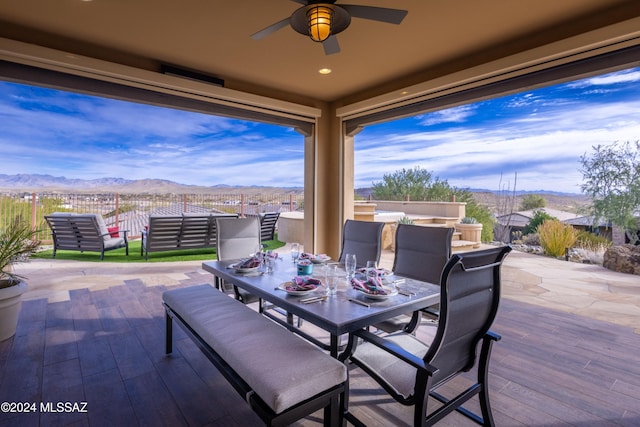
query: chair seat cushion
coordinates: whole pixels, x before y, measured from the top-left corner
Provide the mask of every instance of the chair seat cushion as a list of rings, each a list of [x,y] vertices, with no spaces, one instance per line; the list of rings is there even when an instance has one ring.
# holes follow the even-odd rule
[[[119,237],[120,238],[109,238],[109,240],[105,240],[104,242],[104,246],[105,250],[122,247],[125,246],[125,242],[123,238]]]
[[[413,394],[416,378],[416,369],[398,358],[377,347],[372,344],[366,342],[358,345],[355,354],[351,357],[372,370],[382,377],[396,392],[406,398]],[[383,336],[385,340],[393,342],[407,351],[421,358],[426,354],[429,346],[412,335],[405,333],[399,332]]]
[[[279,413],[290,407],[323,391],[345,382],[347,378],[347,370],[344,364],[326,354],[316,347],[237,301],[208,285],[202,285],[168,291],[163,294],[163,299],[170,308],[181,316],[204,341],[208,343],[261,398],[275,413]]]

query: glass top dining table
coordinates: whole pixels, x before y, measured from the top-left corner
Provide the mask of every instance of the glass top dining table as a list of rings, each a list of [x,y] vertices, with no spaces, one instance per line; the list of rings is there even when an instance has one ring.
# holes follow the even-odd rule
[[[394,317],[403,314],[409,313],[439,303],[439,285],[406,278],[391,274],[386,278],[388,282],[399,281],[398,288],[403,292],[380,300],[370,298],[347,285],[345,273],[339,283],[337,294],[327,296],[324,300],[312,303],[304,303],[306,299],[316,295],[321,296],[326,295],[326,288],[322,286],[303,296],[291,295],[282,289],[281,283],[290,282],[297,274],[296,265],[290,260],[279,258],[274,264],[272,272],[266,273],[259,271],[248,273],[240,273],[229,267],[239,260],[203,262],[202,268],[216,277],[235,285],[280,308],[289,314],[296,316],[330,333],[330,342],[328,349],[333,357],[338,357],[340,336]],[[312,276],[324,282],[324,264],[315,264]],[[294,332],[299,332],[289,323],[279,322]],[[337,271],[344,273],[344,269]]]

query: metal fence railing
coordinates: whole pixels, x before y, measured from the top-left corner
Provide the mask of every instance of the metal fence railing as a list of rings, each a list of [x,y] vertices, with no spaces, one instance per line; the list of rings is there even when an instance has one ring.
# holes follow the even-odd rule
[[[131,238],[136,238],[147,223],[149,214],[170,215],[179,215],[183,213],[236,213],[242,216],[265,212],[283,212],[303,210],[304,204],[303,192],[268,193],[180,194],[129,194],[107,193],[94,194],[66,193],[42,193],[0,194],[0,229],[4,229],[11,221],[28,221],[38,232],[38,239],[46,243],[51,241],[50,231],[44,220],[44,216],[54,212],[94,213],[102,215],[108,227],[117,226],[124,230],[129,230]]]

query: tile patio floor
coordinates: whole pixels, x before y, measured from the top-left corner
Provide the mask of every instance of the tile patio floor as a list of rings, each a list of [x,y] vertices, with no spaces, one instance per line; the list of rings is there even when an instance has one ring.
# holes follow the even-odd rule
[[[172,357],[164,356],[164,318],[160,303],[162,290],[212,281],[199,267],[201,263],[159,264],[115,264],[38,260],[22,266],[30,284],[16,336],[0,344],[0,402],[87,402],[87,413],[50,413],[12,414],[0,413],[0,426],[99,425],[253,426],[260,422],[187,337],[180,334]],[[492,400],[497,426],[640,426],[640,277],[609,272],[601,267],[569,263],[515,252],[509,256],[503,269],[503,301],[494,329],[504,337],[495,347],[490,371]],[[351,372],[351,408],[369,426],[403,425],[411,418],[408,411],[390,400],[358,370]],[[455,413],[440,424],[444,426],[474,425]],[[321,425],[319,417],[313,416],[297,424],[305,426]],[[426,334],[430,326],[424,325],[418,331]]]

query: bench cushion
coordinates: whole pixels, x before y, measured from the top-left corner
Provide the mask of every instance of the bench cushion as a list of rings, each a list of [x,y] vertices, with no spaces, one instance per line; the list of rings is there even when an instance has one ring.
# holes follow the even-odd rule
[[[275,413],[280,413],[290,407],[323,391],[345,382],[347,378],[347,371],[344,364],[333,358],[315,346],[295,335],[239,302],[208,285],[189,287],[163,292],[163,301],[186,322],[210,347],[214,349]]]

